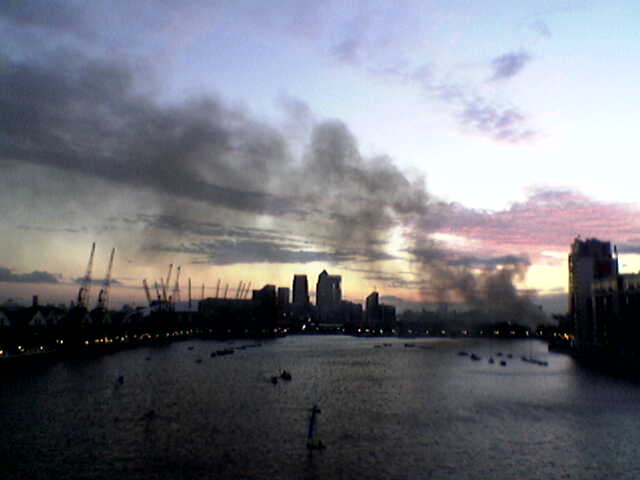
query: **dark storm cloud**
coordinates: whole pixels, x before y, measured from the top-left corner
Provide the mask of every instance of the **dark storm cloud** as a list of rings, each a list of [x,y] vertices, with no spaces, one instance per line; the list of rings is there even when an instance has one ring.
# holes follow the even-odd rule
[[[381,250],[371,249],[359,249],[355,251],[346,251],[342,249],[319,250],[312,247],[313,242],[307,238],[293,235],[289,232],[272,229],[226,225],[218,223],[193,221],[166,215],[157,216],[140,215],[134,219],[125,219],[127,223],[141,223],[155,229],[167,230],[178,233],[182,237],[194,235],[207,238],[190,242],[182,242],[176,246],[168,242],[153,244],[146,248],[160,252],[184,253],[201,257],[196,263],[206,263],[220,265],[227,265],[237,263],[298,263],[321,262],[342,263],[350,261],[363,261],[374,262],[396,258]]]
[[[469,256],[453,259],[448,261],[448,264],[452,266],[479,267],[484,267],[489,266],[493,267],[500,266],[509,266],[530,265],[530,260],[526,257],[510,255],[496,257],[482,258],[473,256]]]
[[[491,65],[493,72],[491,79],[494,80],[500,80],[510,78],[518,74],[531,59],[530,55],[525,52],[521,51],[519,52],[508,52],[493,59]]]
[[[315,117],[309,105],[299,99],[285,95],[281,95],[278,102],[285,115],[285,120],[283,124],[283,131],[286,131],[290,142],[305,143],[316,122]]]
[[[338,121],[316,124],[301,165],[292,165],[286,139],[274,128],[251,119],[244,113],[232,110],[211,98],[192,100],[173,106],[160,106],[136,92],[134,73],[122,65],[89,61],[68,55],[37,63],[8,63],[0,80],[0,156],[15,161],[33,163],[100,178],[133,188],[144,188],[161,195],[161,206],[169,211],[175,208],[173,198],[181,198],[251,214],[290,215],[313,220],[319,227],[304,233],[329,236],[333,247],[361,248],[365,252],[385,242],[389,229],[411,215],[424,215],[427,210],[427,194],[422,180],[409,181],[389,157],[366,158],[360,155],[356,141],[346,126]],[[64,61],[65,69],[57,68]]]
[[[177,106],[163,107],[136,93],[132,72],[120,65],[109,63],[84,62],[67,54],[40,64],[6,63],[0,78],[0,155],[9,159],[55,167],[169,195],[249,212],[277,214],[296,211],[291,201],[264,190],[288,160],[286,141],[273,129],[250,119],[241,113],[227,109],[214,99],[193,100]],[[206,175],[214,176],[219,183],[210,182]]]
[[[48,233],[61,233],[59,232],[76,234],[77,233],[87,233],[88,229],[84,227],[80,228],[64,227],[44,227],[33,225],[18,225],[17,228],[21,230],[28,231],[34,231]]]
[[[427,215],[429,210],[429,197],[422,178],[411,181],[400,171],[390,158],[384,156],[365,158],[360,155],[355,138],[343,123],[335,121],[318,125],[313,132],[309,147],[303,161],[303,176],[298,184],[313,203],[320,206],[325,215],[324,221],[320,221],[321,232],[339,241],[343,247],[369,250],[387,242],[391,228],[409,221],[414,217]]]
[[[203,263],[215,265],[227,265],[247,263],[251,264],[262,263],[273,263],[277,264],[323,262],[338,263],[356,260],[357,256],[352,253],[326,252],[307,249],[301,249],[296,245],[279,244],[279,243],[251,240],[225,240],[221,239],[213,242],[194,242],[187,245],[173,246],[152,246],[151,248],[158,251],[177,253],[186,253],[203,258],[193,263]]]
[[[156,244],[149,246],[152,251],[188,254],[196,257],[195,263],[203,263],[215,265],[228,265],[242,263],[276,263],[281,264],[322,262],[336,264],[356,261],[361,262],[376,262],[395,258],[381,250],[349,250],[343,249],[321,250],[308,245],[302,245],[303,242],[289,243],[283,243],[283,239],[260,238],[260,236],[244,235],[234,235],[232,231],[228,231],[220,238],[204,241],[183,242],[178,245]]]
[[[193,235],[205,236],[211,238],[220,238],[243,239],[276,242],[292,242],[298,244],[303,244],[308,243],[308,240],[294,236],[287,232],[273,229],[265,229],[250,227],[237,226],[213,222],[203,222],[175,216],[163,215],[151,215],[141,214],[133,219],[123,219],[124,223],[140,224],[157,229],[167,230],[180,234],[180,236]]]
[[[0,18],[3,18],[18,26],[25,27],[35,27],[47,29],[64,30],[64,31],[75,30],[87,33],[88,29],[82,27],[85,23],[85,17],[80,9],[75,6],[70,2],[53,2],[49,0],[7,0],[0,3]]]
[[[59,283],[58,279],[60,275],[51,273],[44,271],[34,271],[30,273],[21,273],[23,274],[12,273],[11,269],[3,267],[0,267],[0,282],[15,283]]]
[[[211,98],[191,99],[175,105],[161,105],[137,89],[139,78],[125,64],[87,60],[76,52],[66,51],[39,61],[5,62],[0,80],[0,158],[56,168],[66,172],[104,179],[126,190],[144,189],[155,193],[158,200],[151,208],[164,214],[137,219],[147,223],[145,248],[159,252],[187,253],[200,262],[221,265],[244,263],[285,263],[379,261],[394,258],[383,251],[395,226],[411,230],[412,256],[420,268],[421,291],[447,297],[446,290],[460,293],[469,304],[493,303],[500,294],[501,303],[515,311],[520,306],[512,281],[521,272],[516,267],[498,270],[487,264],[481,276],[448,264],[449,253],[422,241],[442,220],[443,205],[431,199],[423,178],[409,179],[388,156],[366,157],[361,154],[356,140],[344,122],[328,121],[315,124],[301,159],[292,160],[287,137],[277,129]],[[467,113],[470,125],[495,138],[513,141],[519,134],[514,126],[519,119],[488,107]],[[225,226],[240,213],[247,222],[264,215],[296,221],[300,228],[292,235]],[[176,204],[179,199],[200,203],[218,214],[220,223],[193,222]],[[178,240],[186,234],[210,237],[200,241]],[[159,230],[171,233],[170,239],[155,237]],[[291,237],[311,239],[310,246]],[[71,187],[63,193],[74,196]]]

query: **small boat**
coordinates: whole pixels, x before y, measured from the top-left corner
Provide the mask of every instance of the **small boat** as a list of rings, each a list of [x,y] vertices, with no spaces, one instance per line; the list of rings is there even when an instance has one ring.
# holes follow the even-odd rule
[[[272,376],[270,380],[272,384],[276,385],[278,382],[278,377],[276,376]]]
[[[488,361],[490,364],[494,364],[494,360],[493,357],[490,357],[488,360]]]
[[[474,354],[471,354],[470,356],[471,360],[476,361],[480,360],[481,359],[478,355]]]
[[[503,360],[501,362],[500,360],[500,365],[502,366],[506,366],[507,364],[507,362]]]
[[[469,354],[468,352],[464,351],[459,351],[458,354],[460,356],[468,356]]]
[[[321,410],[315,404],[311,410],[311,415],[310,417],[308,431],[306,447],[310,452],[314,450],[324,450],[326,447],[321,440],[316,437],[317,429],[316,425],[317,421],[317,414],[321,413]]]
[[[285,370],[282,370],[280,377],[283,380],[290,381],[292,378],[291,373]]]

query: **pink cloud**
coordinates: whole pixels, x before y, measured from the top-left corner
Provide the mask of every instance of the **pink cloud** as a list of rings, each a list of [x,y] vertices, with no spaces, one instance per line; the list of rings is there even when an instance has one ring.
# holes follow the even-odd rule
[[[526,201],[513,204],[509,209],[495,212],[480,211],[454,205],[451,213],[439,231],[465,237],[480,242],[486,251],[505,252],[524,252],[537,257],[544,250],[567,250],[576,236],[593,237],[618,243],[629,241],[640,236],[640,206],[632,204],[597,202],[582,194],[571,191],[547,190],[536,190]]]

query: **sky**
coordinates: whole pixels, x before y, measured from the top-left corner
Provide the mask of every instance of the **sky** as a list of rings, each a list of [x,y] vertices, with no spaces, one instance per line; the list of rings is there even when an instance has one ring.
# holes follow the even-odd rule
[[[142,280],[159,283],[171,264],[180,265],[183,297],[190,277],[196,299],[204,283],[206,295],[214,295],[218,279],[234,293],[238,284],[290,286],[294,274],[308,274],[312,291],[321,270],[342,276],[344,297],[360,303],[375,288],[387,302],[406,308],[443,301],[473,305],[531,303],[552,314],[566,311],[567,255],[574,237],[607,239],[618,245],[622,272],[640,271],[640,208],[637,192],[636,130],[640,101],[636,86],[640,83],[640,3],[633,1],[337,1],[113,1],[108,2],[15,0],[0,3],[0,298],[28,301],[34,293],[44,301],[68,303],[76,294],[95,241],[93,299],[105,274],[111,249],[116,248],[112,302],[145,304]]]

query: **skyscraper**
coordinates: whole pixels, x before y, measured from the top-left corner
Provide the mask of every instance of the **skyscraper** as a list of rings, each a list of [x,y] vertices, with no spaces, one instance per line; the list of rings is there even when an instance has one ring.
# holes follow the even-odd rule
[[[578,237],[574,240],[568,260],[569,264],[569,314],[574,324],[576,346],[581,347],[593,345],[596,337],[596,327],[594,323],[592,299],[592,285],[595,280],[600,280],[618,275],[618,263],[617,252],[610,242],[593,239],[582,240]]]
[[[288,307],[288,306],[290,302],[290,291],[288,287],[278,287],[277,292],[277,301],[281,308],[282,307]]]
[[[292,288],[293,292],[293,302],[294,306],[300,307],[309,305],[309,297],[307,276],[299,274],[294,276]]]
[[[368,327],[372,327],[378,324],[380,320],[380,313],[379,296],[378,292],[374,291],[366,298],[365,303],[365,312],[366,324]]]
[[[329,275],[326,270],[323,270],[318,278],[316,290],[316,306],[320,312],[334,310],[338,308],[342,299],[341,290],[341,276]]]

